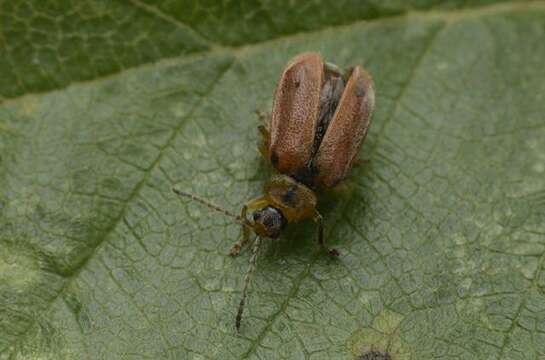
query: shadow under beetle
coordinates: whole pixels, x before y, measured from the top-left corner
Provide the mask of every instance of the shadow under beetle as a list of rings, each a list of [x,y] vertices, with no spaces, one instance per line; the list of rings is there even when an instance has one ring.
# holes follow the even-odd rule
[[[273,101],[272,114],[269,126],[258,126],[258,132],[261,139],[259,150],[280,174],[272,177],[264,189],[264,195],[243,205],[240,215],[236,215],[201,198],[183,191],[172,189],[176,194],[193,200],[233,218],[242,225],[242,238],[231,247],[230,255],[236,256],[248,241],[252,230],[256,235],[255,244],[245,279],[235,324],[238,331],[240,325],[249,285],[263,238],[277,239],[288,223],[308,219],[315,221],[318,226],[318,244],[331,255],[338,256],[336,249],[327,249],[324,242],[322,217],[316,208],[317,202],[315,190],[333,188],[348,175],[369,128],[374,107],[375,96],[372,81],[368,73],[360,65],[343,72],[333,64],[325,63],[317,52],[307,52],[294,57],[286,66],[277,85]],[[250,219],[246,218],[248,211],[253,211]]]

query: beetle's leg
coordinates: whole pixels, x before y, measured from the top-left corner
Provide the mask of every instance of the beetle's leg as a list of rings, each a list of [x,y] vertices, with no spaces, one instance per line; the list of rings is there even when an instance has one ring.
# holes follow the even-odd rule
[[[264,125],[264,126],[268,125],[268,120],[270,117],[268,114],[259,110],[255,110],[255,112],[257,116],[260,123],[260,125]]]
[[[241,232],[242,232],[241,237],[230,249],[229,255],[233,256],[237,256],[240,252],[242,248],[248,241],[250,237],[251,233],[251,229],[246,225],[242,225]],[[241,218],[247,219],[247,213],[248,209],[254,209],[262,207],[267,205],[267,200],[261,197],[250,201],[244,204],[241,210]]]
[[[250,230],[247,226],[243,225],[242,224],[241,233],[241,238],[234,244],[233,245],[230,250],[229,255],[233,256],[237,256],[240,252],[243,246],[248,242],[250,235],[251,235]],[[241,211],[241,218],[246,219],[247,210],[248,206],[244,204]]]
[[[270,156],[270,151],[269,153],[270,145],[270,132],[267,127],[269,122],[268,120],[270,116],[264,112],[257,110],[255,112],[259,120],[259,124],[257,128],[259,135],[259,139],[258,148],[263,157],[269,162]]]
[[[259,135],[260,139],[258,146],[258,148],[263,157],[268,161],[270,161],[270,133],[268,129],[263,125],[259,125],[258,128]]]
[[[330,256],[335,257],[339,256],[340,254],[337,250],[333,248],[329,248],[325,245],[324,236],[323,219],[322,217],[316,209],[315,214],[314,221],[317,223],[318,227],[318,243],[321,248],[327,252]]]
[[[370,161],[370,159],[357,159],[355,158],[352,163],[353,166],[360,166],[367,165]]]
[[[339,195],[348,198],[352,195],[354,189],[354,185],[351,181],[351,179],[346,179],[336,185],[332,188],[328,189],[328,193],[330,193],[339,196]]]

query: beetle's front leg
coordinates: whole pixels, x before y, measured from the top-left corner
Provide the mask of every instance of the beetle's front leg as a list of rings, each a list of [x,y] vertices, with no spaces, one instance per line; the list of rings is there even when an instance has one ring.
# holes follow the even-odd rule
[[[241,232],[241,238],[234,244],[233,245],[230,250],[229,255],[233,256],[237,256],[240,252],[242,248],[248,241],[251,234],[250,233],[250,229],[247,225],[242,225]],[[241,215],[240,215],[242,219],[246,219],[247,209],[248,208],[247,204],[244,204],[241,211]]]
[[[251,228],[247,225],[242,225],[241,232],[242,232],[241,237],[230,249],[229,255],[233,256],[237,256],[240,252],[242,248],[248,241],[250,237],[251,233]],[[248,209],[254,209],[266,206],[267,200],[261,197],[250,201],[243,205],[240,215],[242,219],[247,220],[247,215]]]
[[[318,227],[318,245],[319,245],[321,249],[325,250],[330,256],[334,257],[338,257],[340,254],[337,250],[333,248],[329,248],[325,245],[324,236],[323,219],[321,215],[320,215],[318,211],[315,211],[315,215],[314,220],[317,223]]]

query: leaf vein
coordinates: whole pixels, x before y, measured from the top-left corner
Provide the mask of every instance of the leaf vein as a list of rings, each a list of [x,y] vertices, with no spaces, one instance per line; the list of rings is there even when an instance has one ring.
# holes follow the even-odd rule
[[[196,110],[205,102],[208,96],[213,90],[215,86],[233,65],[235,61],[231,60],[224,69],[220,70],[216,78],[200,98],[196,102],[185,118],[181,121],[173,128],[171,136],[167,140],[147,172],[145,172],[143,178],[137,184],[125,202],[123,207],[120,211],[119,215],[113,220],[111,225],[105,230],[99,240],[96,242],[92,251],[87,258],[82,261],[78,268],[73,271],[72,275],[67,276],[67,280],[64,285],[56,295],[50,300],[48,305],[44,307],[43,312],[47,312],[51,307],[67,290],[74,279],[75,280],[92,257],[97,253],[99,248],[105,243],[109,236],[117,227],[117,225],[123,222],[130,204],[132,200],[136,198],[148,180],[150,175],[156,167],[158,167],[166,151],[174,141],[188,120],[191,119]],[[32,327],[37,322],[37,317],[33,317],[26,328],[21,331],[18,338],[14,343],[20,343]]]
[[[194,36],[207,45],[211,47],[215,47],[220,46],[215,43],[192,27],[176,18],[172,17],[171,15],[167,14],[159,8],[145,3],[140,0],[129,0],[133,5],[149,14],[169,23],[172,24],[181,29],[190,32]]]

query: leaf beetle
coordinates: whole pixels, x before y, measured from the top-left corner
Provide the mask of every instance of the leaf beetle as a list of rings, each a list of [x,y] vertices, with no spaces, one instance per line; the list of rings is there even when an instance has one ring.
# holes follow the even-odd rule
[[[324,62],[317,52],[305,52],[291,59],[282,72],[275,91],[269,126],[259,126],[258,131],[260,138],[259,151],[279,173],[271,178],[264,188],[264,195],[243,205],[240,215],[234,214],[192,194],[176,189],[172,189],[177,195],[193,200],[234,219],[242,225],[242,237],[231,248],[230,255],[235,256],[248,241],[252,231],[256,234],[255,244],[246,275],[235,323],[237,330],[239,330],[250,280],[255,268],[262,239],[277,239],[287,224],[307,219],[315,221],[318,227],[317,236],[319,245],[335,257],[339,252],[325,247],[322,217],[316,208],[317,202],[315,190],[333,188],[347,176],[355,161],[359,150],[367,134],[370,125],[375,102],[373,83],[369,74],[360,66],[352,67],[344,73],[334,65]],[[251,220],[246,216],[252,210]]]

